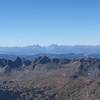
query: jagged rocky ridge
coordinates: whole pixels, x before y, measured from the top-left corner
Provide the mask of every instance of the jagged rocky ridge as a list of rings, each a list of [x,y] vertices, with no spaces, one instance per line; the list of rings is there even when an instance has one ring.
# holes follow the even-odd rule
[[[99,96],[100,88],[100,59],[92,58],[71,59],[50,58],[46,56],[41,56],[31,61],[23,58],[17,57],[14,61],[6,59],[0,59],[0,100],[86,100],[100,100],[100,94]]]
[[[62,59],[56,58],[50,59],[49,57],[45,56],[41,57],[43,56],[41,56],[32,61],[31,60],[27,60],[23,58],[23,59],[19,57],[15,58],[17,59],[13,61],[8,59],[0,59],[0,68],[2,72],[2,68],[4,72],[9,72],[13,70],[19,70],[24,69],[26,68],[24,67],[29,68],[29,66],[32,66],[30,67],[34,69],[37,67],[35,66],[41,65],[41,68],[44,67],[42,65],[46,64],[44,65],[48,65],[47,66],[46,70],[50,64],[54,65],[53,64],[55,65],[56,64],[60,65],[61,64],[66,64],[70,63],[70,60],[68,59]],[[56,67],[58,66],[54,66]]]

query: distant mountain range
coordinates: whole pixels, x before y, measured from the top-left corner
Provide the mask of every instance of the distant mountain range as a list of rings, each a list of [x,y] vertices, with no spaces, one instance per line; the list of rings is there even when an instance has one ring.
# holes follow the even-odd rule
[[[34,46],[19,47],[0,47],[0,54],[16,55],[29,55],[44,54],[67,54],[71,53],[78,54],[100,54],[100,45],[94,46],[82,46],[84,45],[80,46],[82,45],[78,46],[80,45],[76,46],[72,46],[60,45],[53,45],[47,46],[33,45]]]

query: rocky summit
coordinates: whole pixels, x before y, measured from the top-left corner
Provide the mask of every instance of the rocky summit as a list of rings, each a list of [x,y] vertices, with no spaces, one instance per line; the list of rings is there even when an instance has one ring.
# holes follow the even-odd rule
[[[47,56],[40,56],[36,58],[32,60],[31,60],[24,58],[18,57],[14,60],[4,59],[0,59],[0,100],[100,100],[100,59],[89,57],[78,58],[74,59],[58,58],[51,58]]]

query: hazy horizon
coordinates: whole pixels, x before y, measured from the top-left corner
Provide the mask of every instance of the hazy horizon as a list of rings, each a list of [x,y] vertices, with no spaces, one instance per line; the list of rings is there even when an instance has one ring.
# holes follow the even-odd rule
[[[11,46],[11,48],[16,47],[20,48],[21,47],[33,47],[31,46],[35,47],[33,46],[39,47],[37,46],[43,47],[56,46],[71,46],[69,47],[73,46],[71,47],[80,46],[84,46],[82,47],[87,46],[87,47],[90,46],[95,47],[96,46],[100,46],[100,44],[94,45],[96,44],[86,44],[88,45],[82,44],[71,45],[69,44],[51,44],[45,45],[37,44],[33,44],[31,45],[25,45],[21,46],[23,45],[19,45],[15,46],[17,45],[5,46],[7,45],[3,46],[0,46],[2,48],[6,47],[10,48]]]

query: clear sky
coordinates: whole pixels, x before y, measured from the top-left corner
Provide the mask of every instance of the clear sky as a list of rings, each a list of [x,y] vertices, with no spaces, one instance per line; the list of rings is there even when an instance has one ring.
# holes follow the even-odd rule
[[[95,45],[100,44],[100,0],[0,0],[0,46],[21,46],[37,44],[44,45],[54,44],[73,45]]]

